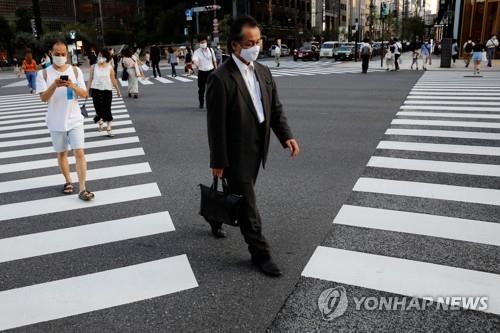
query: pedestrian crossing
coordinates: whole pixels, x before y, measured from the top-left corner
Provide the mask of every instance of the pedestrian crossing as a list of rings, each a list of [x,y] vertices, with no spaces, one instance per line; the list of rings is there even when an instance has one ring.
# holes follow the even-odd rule
[[[487,296],[489,308],[466,313],[488,326],[489,317],[480,316],[479,311],[495,316],[500,315],[500,268],[498,259],[500,255],[500,111],[497,91],[500,87],[500,73],[484,73],[482,78],[465,77],[463,72],[435,72],[425,73],[414,86],[371,157],[363,174],[354,185],[353,191],[334,219],[332,232],[321,246],[317,247],[302,273],[303,278],[308,279],[311,289],[325,281],[371,289],[360,296],[394,294],[421,298],[447,296]],[[442,298],[439,302],[450,304],[450,299]],[[454,319],[443,317],[444,322]],[[467,308],[464,302],[460,307]]]
[[[161,236],[164,242],[175,230],[172,218],[161,202],[162,194],[147,160],[123,99],[115,94],[113,98],[113,131],[116,136],[110,139],[91,121],[95,111],[90,101],[87,106],[90,116],[85,120],[86,156],[88,164],[87,185],[96,195],[93,201],[85,202],[78,199],[76,195],[63,195],[60,191],[64,183],[45,123],[46,105],[30,94],[0,96],[0,330],[12,329],[142,301],[196,288],[198,284],[187,256],[181,253],[160,253],[150,258],[146,255],[138,258],[133,244],[126,241],[139,240],[148,244],[148,239]],[[21,281],[36,281],[23,284],[8,282],[18,271],[25,261],[35,262],[50,257],[51,267],[60,267],[69,274],[62,276],[47,274],[46,269],[36,272],[39,266],[34,267],[35,276],[22,276]],[[120,258],[131,257],[130,264],[110,265],[114,258],[88,257],[84,254],[100,247],[113,246],[124,243]],[[83,269],[79,274],[82,263],[63,264],[64,258],[73,256],[76,250],[82,255]],[[74,170],[75,159],[71,156],[68,161]],[[71,175],[73,181],[79,179],[74,171]]]

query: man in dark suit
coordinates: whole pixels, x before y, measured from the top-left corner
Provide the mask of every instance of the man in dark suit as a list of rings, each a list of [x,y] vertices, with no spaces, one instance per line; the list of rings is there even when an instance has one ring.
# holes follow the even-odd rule
[[[299,155],[299,147],[293,137],[279,100],[276,85],[268,68],[256,62],[260,47],[260,30],[255,20],[251,17],[245,16],[235,20],[231,27],[227,47],[232,56],[209,76],[207,94],[207,113],[210,154],[210,166],[214,176],[227,178],[231,192],[244,196],[240,227],[252,257],[252,261],[264,273],[271,276],[281,276],[281,271],[271,258],[269,246],[261,231],[261,219],[256,204],[254,186],[261,162],[264,168],[268,152],[271,128],[273,130],[283,147],[290,149],[292,157]],[[220,225],[212,225],[212,232],[217,238],[226,236]]]
[[[161,49],[155,44],[153,44],[150,49],[150,57],[152,65],[153,73],[155,79],[157,76],[157,71],[159,76],[161,77],[161,73],[160,71],[159,64],[161,57]]]

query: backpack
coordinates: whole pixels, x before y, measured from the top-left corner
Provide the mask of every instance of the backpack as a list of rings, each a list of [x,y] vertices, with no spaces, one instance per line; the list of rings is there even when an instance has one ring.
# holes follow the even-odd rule
[[[473,47],[472,43],[468,42],[465,47],[464,50],[467,53],[471,53],[473,49]]]
[[[390,52],[393,53],[395,52],[395,46],[393,45],[392,44],[389,48]]]
[[[361,55],[369,55],[370,53],[370,49],[368,45],[366,45],[362,47],[361,50]]]

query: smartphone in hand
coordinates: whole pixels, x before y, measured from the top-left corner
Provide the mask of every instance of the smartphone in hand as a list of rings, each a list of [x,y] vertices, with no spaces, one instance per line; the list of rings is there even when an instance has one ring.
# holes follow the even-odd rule
[[[60,80],[66,81],[70,80],[69,79],[68,75],[61,75],[60,78]]]

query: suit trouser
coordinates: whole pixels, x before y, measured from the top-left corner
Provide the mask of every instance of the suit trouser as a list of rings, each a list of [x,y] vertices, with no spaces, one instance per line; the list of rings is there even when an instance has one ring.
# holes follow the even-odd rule
[[[492,66],[492,61],[494,57],[495,51],[495,47],[491,47],[486,49],[487,51],[487,59],[488,61],[487,66],[490,67]]]
[[[399,67],[399,62],[400,54],[395,54],[395,61],[394,59],[395,65],[395,69],[397,70],[401,69]]]
[[[362,71],[363,73],[367,73],[369,65],[370,57],[370,55],[363,55],[361,56],[362,60]]]
[[[158,71],[158,76],[162,77],[161,76],[161,74],[159,66],[159,60],[152,60],[152,64],[153,74],[155,78],[157,75],[156,71],[157,73]]]
[[[199,103],[200,105],[204,105],[205,93],[207,81],[209,76],[213,71],[214,70],[207,71],[203,71],[199,70],[198,73],[198,93]]]

